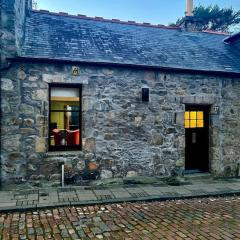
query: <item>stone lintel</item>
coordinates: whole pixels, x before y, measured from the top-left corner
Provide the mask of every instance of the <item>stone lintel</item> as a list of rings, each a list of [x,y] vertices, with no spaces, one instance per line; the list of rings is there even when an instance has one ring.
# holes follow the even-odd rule
[[[184,98],[183,96],[182,103],[187,104],[202,104],[211,105],[215,103],[216,101],[216,99],[214,97],[210,96],[185,96]]]

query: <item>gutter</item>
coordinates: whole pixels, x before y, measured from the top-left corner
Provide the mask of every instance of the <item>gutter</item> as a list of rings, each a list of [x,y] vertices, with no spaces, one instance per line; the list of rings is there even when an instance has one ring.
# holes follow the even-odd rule
[[[133,64],[121,63],[105,62],[83,61],[59,59],[41,58],[23,57],[17,57],[13,58],[9,58],[7,59],[13,62],[21,62],[42,63],[67,64],[69,65],[74,64],[79,64],[91,66],[96,66],[115,67],[130,68],[137,69],[158,70],[162,70],[167,72],[182,73],[204,74],[205,75],[213,75],[225,77],[236,77],[236,78],[240,77],[240,72],[220,71],[201,70],[197,69],[180,68],[170,67],[159,66],[155,65]]]

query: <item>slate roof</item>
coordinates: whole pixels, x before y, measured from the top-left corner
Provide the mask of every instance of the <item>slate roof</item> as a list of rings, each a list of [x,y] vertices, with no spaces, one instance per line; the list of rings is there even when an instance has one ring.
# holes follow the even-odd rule
[[[238,47],[224,43],[225,35],[206,32],[187,32],[177,28],[170,28],[159,26],[150,26],[147,24],[123,23],[116,21],[109,21],[101,19],[88,19],[82,16],[68,16],[39,11],[32,11],[26,20],[25,37],[20,57],[38,58],[75,61],[95,62],[114,63],[174,68],[213,71],[240,72],[240,52]]]
[[[239,48],[240,46],[240,32],[238,33],[237,33],[224,39],[224,42],[228,44],[237,45]]]

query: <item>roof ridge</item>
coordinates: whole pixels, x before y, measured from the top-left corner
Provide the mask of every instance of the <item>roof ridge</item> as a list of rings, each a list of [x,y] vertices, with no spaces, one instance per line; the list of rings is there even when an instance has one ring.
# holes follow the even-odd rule
[[[116,23],[128,25],[142,26],[146,27],[159,28],[166,29],[181,30],[181,27],[179,26],[168,26],[161,24],[152,24],[147,22],[139,23],[135,21],[130,20],[126,21],[123,21],[119,19],[106,19],[102,17],[96,16],[94,17],[90,17],[86,15],[81,14],[73,15],[66,12],[57,12],[59,13],[48,11],[50,10],[41,10],[43,9],[37,10],[33,10],[32,8],[32,12],[47,14],[50,14],[56,16],[60,16],[73,18],[89,20],[104,22]],[[213,30],[207,29],[206,30],[198,31],[200,33],[206,33],[220,35],[230,36],[231,35],[225,32],[218,32]]]
[[[177,26],[167,26],[160,24],[153,24],[145,22],[141,23],[140,23],[133,21],[124,21],[117,19],[106,19],[102,17],[94,16],[96,17],[91,17],[84,15],[80,14],[76,15],[69,14],[65,12],[58,12],[60,13],[53,12],[48,11],[50,10],[45,10],[39,9],[41,10],[32,10],[32,12],[47,14],[51,14],[51,15],[68,17],[80,19],[90,20],[104,22],[116,23],[130,25],[140,26],[157,28],[170,29],[178,29],[180,30],[181,28]]]

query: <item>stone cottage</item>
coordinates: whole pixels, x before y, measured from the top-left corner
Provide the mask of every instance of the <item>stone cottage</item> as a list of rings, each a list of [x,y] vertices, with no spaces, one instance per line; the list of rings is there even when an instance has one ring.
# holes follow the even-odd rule
[[[46,184],[51,185],[59,185],[63,163],[68,174],[68,181],[79,182],[90,179],[113,178],[128,176],[166,176],[182,173],[208,172],[215,176],[235,176],[239,175],[240,155],[240,34],[229,35],[207,31],[198,31],[196,21],[188,15],[180,27],[169,27],[147,23],[125,22],[115,19],[110,20],[97,17],[93,18],[82,15],[73,16],[66,13],[56,13],[32,10],[30,0],[2,0],[1,7],[1,181],[2,185],[26,183],[39,186]]]

